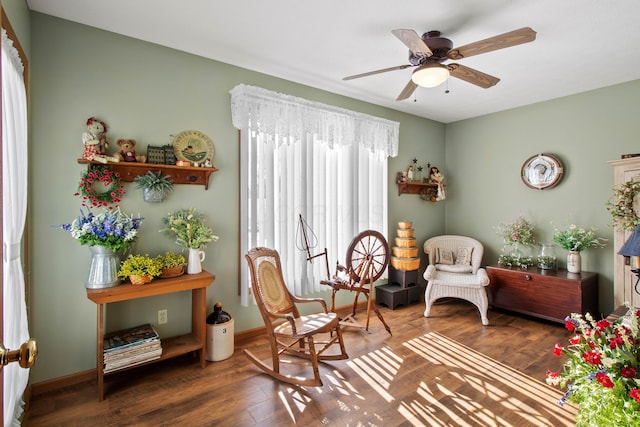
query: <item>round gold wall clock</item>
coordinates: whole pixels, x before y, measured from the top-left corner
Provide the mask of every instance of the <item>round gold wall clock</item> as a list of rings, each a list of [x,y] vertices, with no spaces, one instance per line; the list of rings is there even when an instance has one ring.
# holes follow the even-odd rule
[[[521,170],[521,177],[523,181],[528,187],[541,190],[552,188],[560,182],[563,174],[563,168],[562,164],[558,158],[549,154],[540,153],[528,158],[523,164]]]

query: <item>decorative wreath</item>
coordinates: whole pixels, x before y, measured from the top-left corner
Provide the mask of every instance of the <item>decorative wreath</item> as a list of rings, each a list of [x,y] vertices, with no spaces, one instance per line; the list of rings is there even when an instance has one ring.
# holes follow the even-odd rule
[[[119,203],[125,193],[123,185],[120,180],[120,174],[111,170],[107,167],[102,166],[90,165],[87,170],[82,172],[77,192],[74,195],[83,197],[82,206],[97,207],[101,206],[105,207],[112,203]],[[94,187],[96,182],[101,182],[106,189],[104,192],[97,192]]]
[[[614,227],[618,226],[625,230],[634,230],[640,222],[640,218],[634,209],[634,201],[637,195],[640,194],[640,181],[631,180],[614,189],[614,193],[612,197],[607,203],[607,209],[611,214]]]

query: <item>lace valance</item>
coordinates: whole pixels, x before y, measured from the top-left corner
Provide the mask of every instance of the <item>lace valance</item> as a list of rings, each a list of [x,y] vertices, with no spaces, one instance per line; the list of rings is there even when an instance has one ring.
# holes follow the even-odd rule
[[[373,152],[381,152],[388,156],[396,157],[398,151],[399,123],[392,121],[284,94],[278,93],[261,88],[241,84],[231,90],[231,105],[233,125],[239,129],[246,129],[250,126],[252,131],[263,132],[278,136],[278,140],[283,143],[292,139],[297,141],[310,134],[323,141],[331,146],[357,144],[367,148]]]

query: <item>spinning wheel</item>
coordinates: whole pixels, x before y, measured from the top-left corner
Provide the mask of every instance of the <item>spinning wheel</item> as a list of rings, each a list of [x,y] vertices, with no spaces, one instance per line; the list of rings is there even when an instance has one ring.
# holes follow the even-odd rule
[[[340,324],[344,326],[352,326],[363,328],[368,331],[370,313],[372,309],[383,324],[386,330],[391,334],[391,330],[374,304],[370,296],[373,283],[381,277],[388,265],[389,257],[388,243],[382,234],[373,230],[365,230],[357,235],[348,246],[346,257],[346,267],[338,264],[336,273],[333,279],[320,282],[333,287],[330,311],[335,312],[335,293],[341,289],[356,292],[351,314],[341,320]],[[354,318],[360,293],[367,299],[367,320],[364,326],[356,322]]]
[[[366,266],[370,264],[372,278],[364,277],[364,279],[374,282],[380,278],[384,272],[389,262],[388,251],[389,253],[387,242],[383,235],[377,231],[371,230],[365,230],[357,235],[352,241],[347,250],[346,259],[347,268],[359,276],[362,276],[361,272],[364,271]],[[366,284],[372,283],[369,281]]]

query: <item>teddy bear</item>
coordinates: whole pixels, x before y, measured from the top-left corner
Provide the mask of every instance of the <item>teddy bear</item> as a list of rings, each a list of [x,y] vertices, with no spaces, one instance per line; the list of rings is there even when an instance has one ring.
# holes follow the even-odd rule
[[[121,139],[116,140],[116,144],[120,147],[120,152],[116,153],[116,156],[119,160],[127,162],[135,162],[146,163],[146,156],[141,155],[135,150],[136,142],[134,139]]]
[[[108,144],[106,135],[107,129],[106,124],[95,117],[91,117],[86,121],[87,131],[82,134],[82,139],[84,148],[82,158],[91,161],[97,161],[102,163],[106,163],[109,161],[118,162],[118,159],[112,156],[107,155]]]

